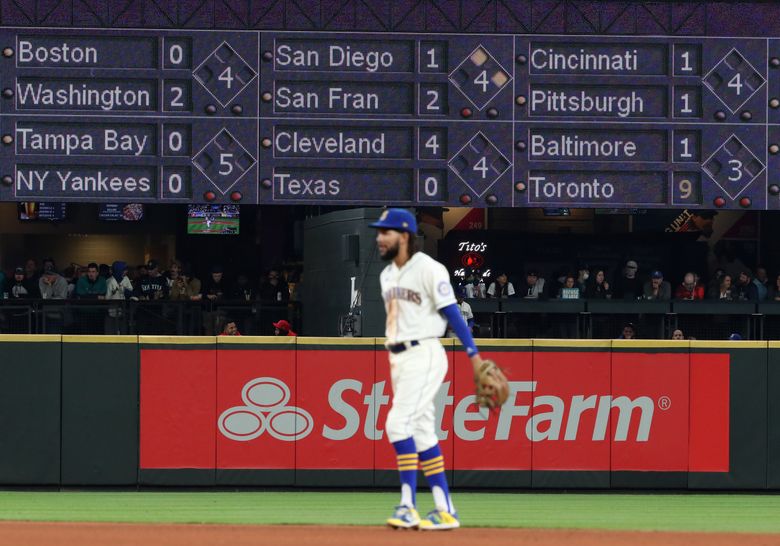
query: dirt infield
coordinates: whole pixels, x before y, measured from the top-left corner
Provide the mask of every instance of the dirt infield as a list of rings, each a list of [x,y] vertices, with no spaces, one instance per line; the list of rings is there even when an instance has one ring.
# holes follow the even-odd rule
[[[510,545],[559,546],[575,544],[581,546],[729,546],[736,544],[743,546],[780,545],[780,535],[717,533],[619,532],[605,531],[465,528],[449,532],[428,533],[413,531],[396,531],[382,527],[262,526],[196,525],[162,525],[77,523],[0,522],[0,545],[29,546],[133,546],[140,544],[147,546],[255,546],[266,544],[277,546],[386,546],[442,543],[432,537],[445,538],[448,546],[472,546],[487,539],[493,545]]]

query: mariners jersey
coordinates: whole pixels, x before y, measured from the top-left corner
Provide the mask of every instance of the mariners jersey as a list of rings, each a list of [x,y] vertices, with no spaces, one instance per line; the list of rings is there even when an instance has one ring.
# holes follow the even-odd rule
[[[417,252],[400,268],[392,261],[380,274],[381,289],[387,315],[386,326],[386,336],[391,343],[444,336],[447,320],[438,311],[456,301],[446,268],[429,256],[421,252]]]

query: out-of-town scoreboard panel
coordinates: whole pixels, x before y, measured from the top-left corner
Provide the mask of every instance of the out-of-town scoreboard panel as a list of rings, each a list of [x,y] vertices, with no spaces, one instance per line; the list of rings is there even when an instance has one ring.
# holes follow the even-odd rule
[[[780,209],[780,41],[771,39],[671,37],[438,34],[375,34],[251,31],[180,31],[0,28],[0,154],[0,200],[83,201],[441,205],[460,206],[645,208],[652,207]]]

